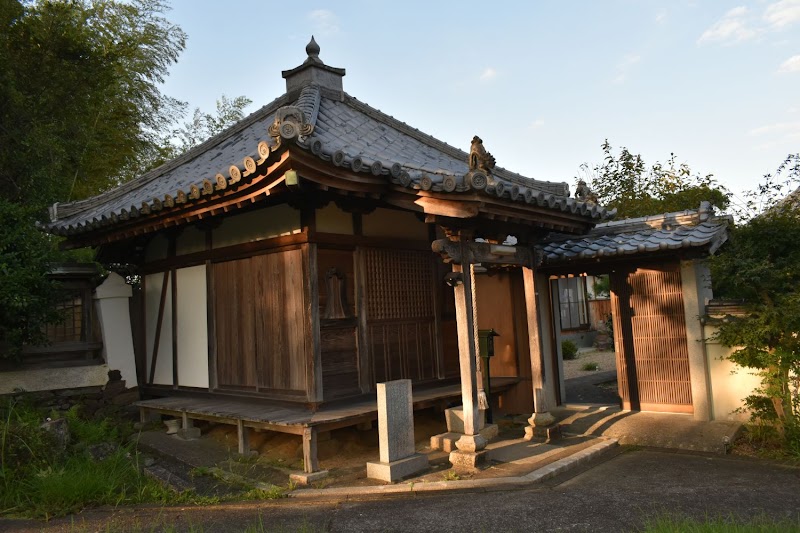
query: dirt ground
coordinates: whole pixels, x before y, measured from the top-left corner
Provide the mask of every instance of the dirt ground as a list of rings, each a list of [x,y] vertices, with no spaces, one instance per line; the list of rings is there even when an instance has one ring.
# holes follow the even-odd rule
[[[234,452],[237,446],[236,430],[233,426],[208,424],[201,427],[203,435],[211,438],[230,450],[230,458],[216,466],[221,470],[240,476],[284,487],[290,473],[301,471],[303,467],[302,442],[297,436],[269,431],[252,431],[250,437],[251,448],[259,453],[252,458],[240,458]],[[329,471],[330,475],[312,486],[316,488],[344,486],[383,485],[384,482],[366,478],[365,462],[379,460],[379,448],[377,422],[373,422],[371,430],[359,430],[355,426],[321,433],[318,438],[318,456],[321,469]],[[430,449],[430,436],[446,432],[445,415],[432,409],[415,412],[414,422],[416,450],[428,454],[433,466],[442,461],[442,470],[450,467],[445,460],[446,454],[438,454]]]
[[[590,350],[592,351],[579,352],[577,358],[573,360],[564,360],[564,379],[570,379],[585,376],[597,371],[610,371],[616,369],[615,354],[613,351],[606,351]],[[583,365],[589,363],[595,363],[599,366],[596,371],[588,370],[590,371],[582,370]]]

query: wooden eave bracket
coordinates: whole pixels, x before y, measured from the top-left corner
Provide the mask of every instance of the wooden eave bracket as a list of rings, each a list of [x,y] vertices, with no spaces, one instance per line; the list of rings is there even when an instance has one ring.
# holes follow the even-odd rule
[[[444,238],[433,241],[431,247],[433,252],[439,254],[445,263],[464,264],[474,264],[478,263],[485,264],[511,266],[522,266],[530,268],[537,268],[542,262],[542,255],[531,247],[521,246],[513,246],[471,241],[465,242]]]

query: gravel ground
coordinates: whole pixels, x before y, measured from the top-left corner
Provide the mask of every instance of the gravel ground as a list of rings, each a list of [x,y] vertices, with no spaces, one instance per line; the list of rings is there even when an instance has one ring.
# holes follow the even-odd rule
[[[564,360],[564,379],[570,379],[585,376],[595,372],[591,371],[580,370],[582,366],[587,363],[596,363],[600,366],[597,371],[607,371],[616,370],[615,353],[611,351],[604,351],[590,350],[592,351],[580,352],[575,360]]]

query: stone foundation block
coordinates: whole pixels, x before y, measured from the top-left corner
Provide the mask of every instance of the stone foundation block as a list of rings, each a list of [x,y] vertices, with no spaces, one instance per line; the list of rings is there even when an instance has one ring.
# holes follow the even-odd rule
[[[485,464],[487,457],[487,453],[485,449],[477,452],[464,452],[456,450],[450,453],[449,460],[453,467],[457,472],[468,473],[472,473],[478,471],[481,465]]]
[[[194,427],[188,428],[182,428],[178,429],[177,434],[178,437],[185,440],[194,440],[200,438],[201,434],[201,429]]]
[[[413,454],[413,455],[391,462],[386,463],[382,462],[369,462],[366,464],[367,468],[367,477],[370,478],[390,482],[396,481],[428,469],[429,465],[427,456],[419,454]]]
[[[561,426],[557,424],[555,424],[548,426],[526,426],[524,440],[531,440],[535,438],[543,438],[548,441],[560,439],[561,437]]]
[[[464,418],[463,407],[457,407],[453,408],[445,409],[445,416],[448,432],[460,433],[464,434]],[[478,430],[482,429],[485,425],[485,410],[478,410]]]
[[[299,485],[303,486],[307,486],[311,484],[327,477],[330,472],[326,470],[319,471],[310,473],[303,472],[293,473],[289,475],[290,480]]]
[[[432,436],[430,445],[433,450],[441,450],[449,453],[457,449],[455,444],[463,435],[462,433],[450,432],[439,434],[439,435]],[[488,441],[494,439],[499,434],[499,427],[495,424],[488,424],[478,433]]]

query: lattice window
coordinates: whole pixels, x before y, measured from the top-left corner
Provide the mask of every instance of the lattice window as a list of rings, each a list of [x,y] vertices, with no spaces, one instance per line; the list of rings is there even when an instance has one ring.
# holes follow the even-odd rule
[[[366,274],[366,306],[369,320],[396,319],[430,317],[434,315],[434,300],[432,292],[433,274],[431,256],[429,252],[398,250],[370,249],[364,251],[364,258]]]
[[[82,341],[86,340],[84,330],[84,299],[86,291],[78,290],[64,290],[64,298],[57,304],[56,308],[61,315],[62,319],[59,323],[48,325],[45,330],[46,336],[51,343],[78,341]],[[91,305],[90,299],[87,305]]]

